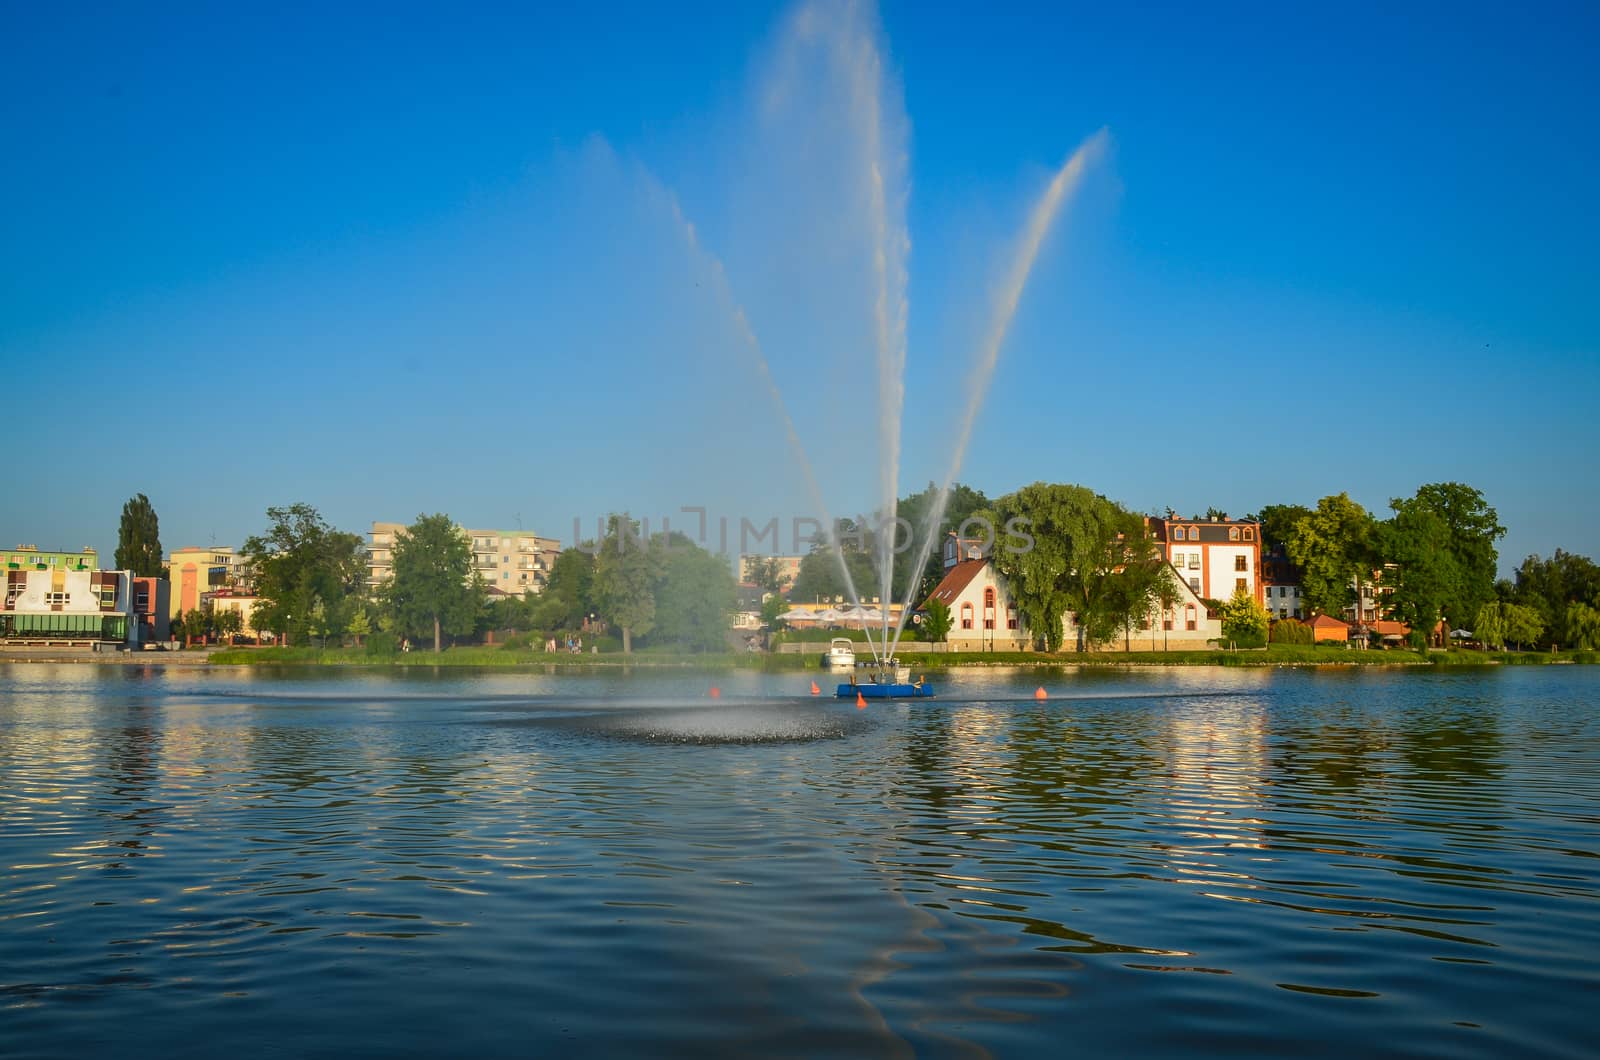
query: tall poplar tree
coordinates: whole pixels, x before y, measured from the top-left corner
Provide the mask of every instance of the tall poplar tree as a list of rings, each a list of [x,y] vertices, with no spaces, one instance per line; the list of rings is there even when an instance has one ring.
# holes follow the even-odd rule
[[[162,547],[160,542],[158,517],[148,498],[142,492],[126,502],[122,509],[115,560],[116,569],[131,570],[136,577],[156,577],[162,574]]]

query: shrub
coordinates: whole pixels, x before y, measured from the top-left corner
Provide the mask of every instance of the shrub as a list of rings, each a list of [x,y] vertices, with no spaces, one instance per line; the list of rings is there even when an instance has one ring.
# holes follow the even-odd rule
[[[399,638],[395,633],[387,631],[377,631],[368,636],[365,647],[367,654],[375,656],[393,656],[399,653]]]
[[[1293,618],[1283,618],[1272,624],[1269,638],[1274,644],[1293,645],[1311,645],[1314,641],[1314,630],[1307,624]]]

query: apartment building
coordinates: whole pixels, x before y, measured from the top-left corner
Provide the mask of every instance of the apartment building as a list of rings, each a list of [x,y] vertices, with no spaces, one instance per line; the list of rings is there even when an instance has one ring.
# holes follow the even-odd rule
[[[200,608],[205,594],[215,592],[224,587],[237,587],[245,584],[246,559],[229,546],[186,546],[172,551],[165,564],[170,587],[169,618]]]
[[[1201,599],[1228,601],[1240,587],[1251,594],[1259,605],[1266,606],[1262,591],[1260,526],[1258,522],[1222,518],[1185,520],[1174,518],[1150,517],[1146,523],[1183,583]]]
[[[520,597],[541,592],[547,583],[550,571],[561,550],[560,540],[518,530],[476,529],[460,528],[471,547],[472,567],[490,587],[507,594]],[[398,537],[404,533],[408,524],[374,521],[369,532],[369,589],[373,591],[393,577],[393,552]]]

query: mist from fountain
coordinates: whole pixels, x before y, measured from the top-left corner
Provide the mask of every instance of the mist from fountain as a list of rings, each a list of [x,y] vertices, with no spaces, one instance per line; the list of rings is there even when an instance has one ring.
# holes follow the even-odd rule
[[[1083,143],[1063,164],[1032,211],[1008,273],[996,300],[993,317],[968,386],[968,403],[956,437],[949,468],[931,507],[924,538],[911,571],[920,571],[927,561],[944,514],[951,488],[958,473],[979,411],[988,393],[1000,352],[1045,237],[1068,196],[1077,189],[1087,168],[1104,154],[1109,142],[1109,133],[1103,128]],[[895,625],[889,651],[891,655],[899,643],[918,583],[910,582],[901,614]]]

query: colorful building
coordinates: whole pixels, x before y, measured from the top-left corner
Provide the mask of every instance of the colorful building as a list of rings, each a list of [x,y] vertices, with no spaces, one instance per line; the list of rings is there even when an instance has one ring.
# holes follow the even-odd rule
[[[222,546],[204,547],[189,546],[173,550],[166,564],[171,588],[169,618],[201,607],[203,595],[225,587],[237,586],[244,580],[245,560],[230,547]]]
[[[96,645],[106,643],[140,643],[141,625],[135,612],[132,572],[46,568],[7,571],[4,601],[0,606],[0,640],[10,643],[53,645]]]
[[[98,570],[98,551],[88,546],[77,552],[59,551],[43,551],[30,544],[20,544],[5,554],[7,570],[31,570],[35,569],[56,570]]]
[[[1200,598],[1226,602],[1239,589],[1246,590],[1261,606],[1266,607],[1262,591],[1260,524],[1253,521],[1220,519],[1189,519],[1151,517],[1146,520],[1153,536],[1184,583]]]

